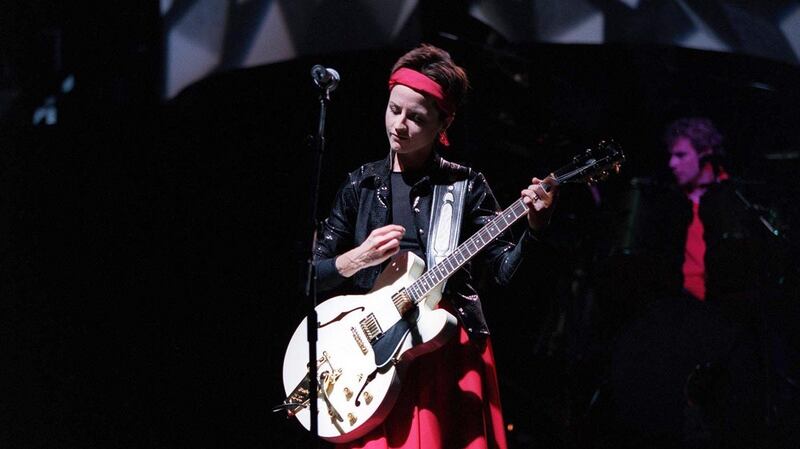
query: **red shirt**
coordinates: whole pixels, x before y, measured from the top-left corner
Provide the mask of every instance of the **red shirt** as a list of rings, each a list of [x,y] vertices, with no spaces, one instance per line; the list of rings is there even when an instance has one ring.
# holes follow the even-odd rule
[[[699,203],[693,203],[693,218],[687,232],[684,261],[682,269],[684,276],[684,288],[702,302],[705,298],[706,291],[705,282],[705,272],[704,257],[706,249],[706,245],[703,236],[704,232],[704,228],[698,213],[699,207]]]

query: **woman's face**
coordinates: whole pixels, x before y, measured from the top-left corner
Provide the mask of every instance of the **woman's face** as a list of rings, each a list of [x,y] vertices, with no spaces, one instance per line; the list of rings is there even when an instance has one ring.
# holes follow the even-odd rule
[[[396,85],[391,91],[385,114],[385,125],[390,148],[399,155],[427,157],[440,130],[445,128],[434,100],[423,95],[404,85]]]

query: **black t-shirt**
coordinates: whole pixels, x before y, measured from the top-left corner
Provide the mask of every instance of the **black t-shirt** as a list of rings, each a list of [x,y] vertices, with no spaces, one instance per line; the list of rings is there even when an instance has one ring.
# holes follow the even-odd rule
[[[392,172],[391,177],[392,207],[392,223],[403,226],[405,231],[400,243],[400,251],[411,251],[424,259],[417,236],[417,231],[414,214],[412,207],[411,190],[415,183],[420,179],[421,175],[405,172]]]

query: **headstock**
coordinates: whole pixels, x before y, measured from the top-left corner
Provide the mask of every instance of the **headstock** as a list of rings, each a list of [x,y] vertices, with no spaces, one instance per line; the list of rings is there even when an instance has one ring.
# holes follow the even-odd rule
[[[603,140],[597,144],[596,148],[588,148],[582,153],[574,156],[571,163],[555,171],[554,174],[556,180],[559,184],[564,183],[587,183],[591,184],[596,183],[605,179],[613,173],[618,173],[625,157],[621,147],[612,140]]]

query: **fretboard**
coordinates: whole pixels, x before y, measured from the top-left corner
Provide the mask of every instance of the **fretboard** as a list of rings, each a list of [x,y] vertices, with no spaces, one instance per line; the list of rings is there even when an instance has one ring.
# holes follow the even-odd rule
[[[465,241],[455,250],[439,263],[425,273],[405,290],[414,303],[419,303],[429,293],[448,278],[520,218],[526,215],[528,208],[521,197],[515,202],[488,222],[485,226]],[[572,181],[577,178],[586,177],[598,164],[598,160],[594,158],[589,158],[564,167],[554,172],[553,179],[556,185]]]
[[[482,228],[465,241],[447,257],[426,272],[412,284],[405,289],[415,304],[420,301],[430,292],[443,282],[507,229],[520,218],[526,215],[528,208],[521,198],[492,219]]]

